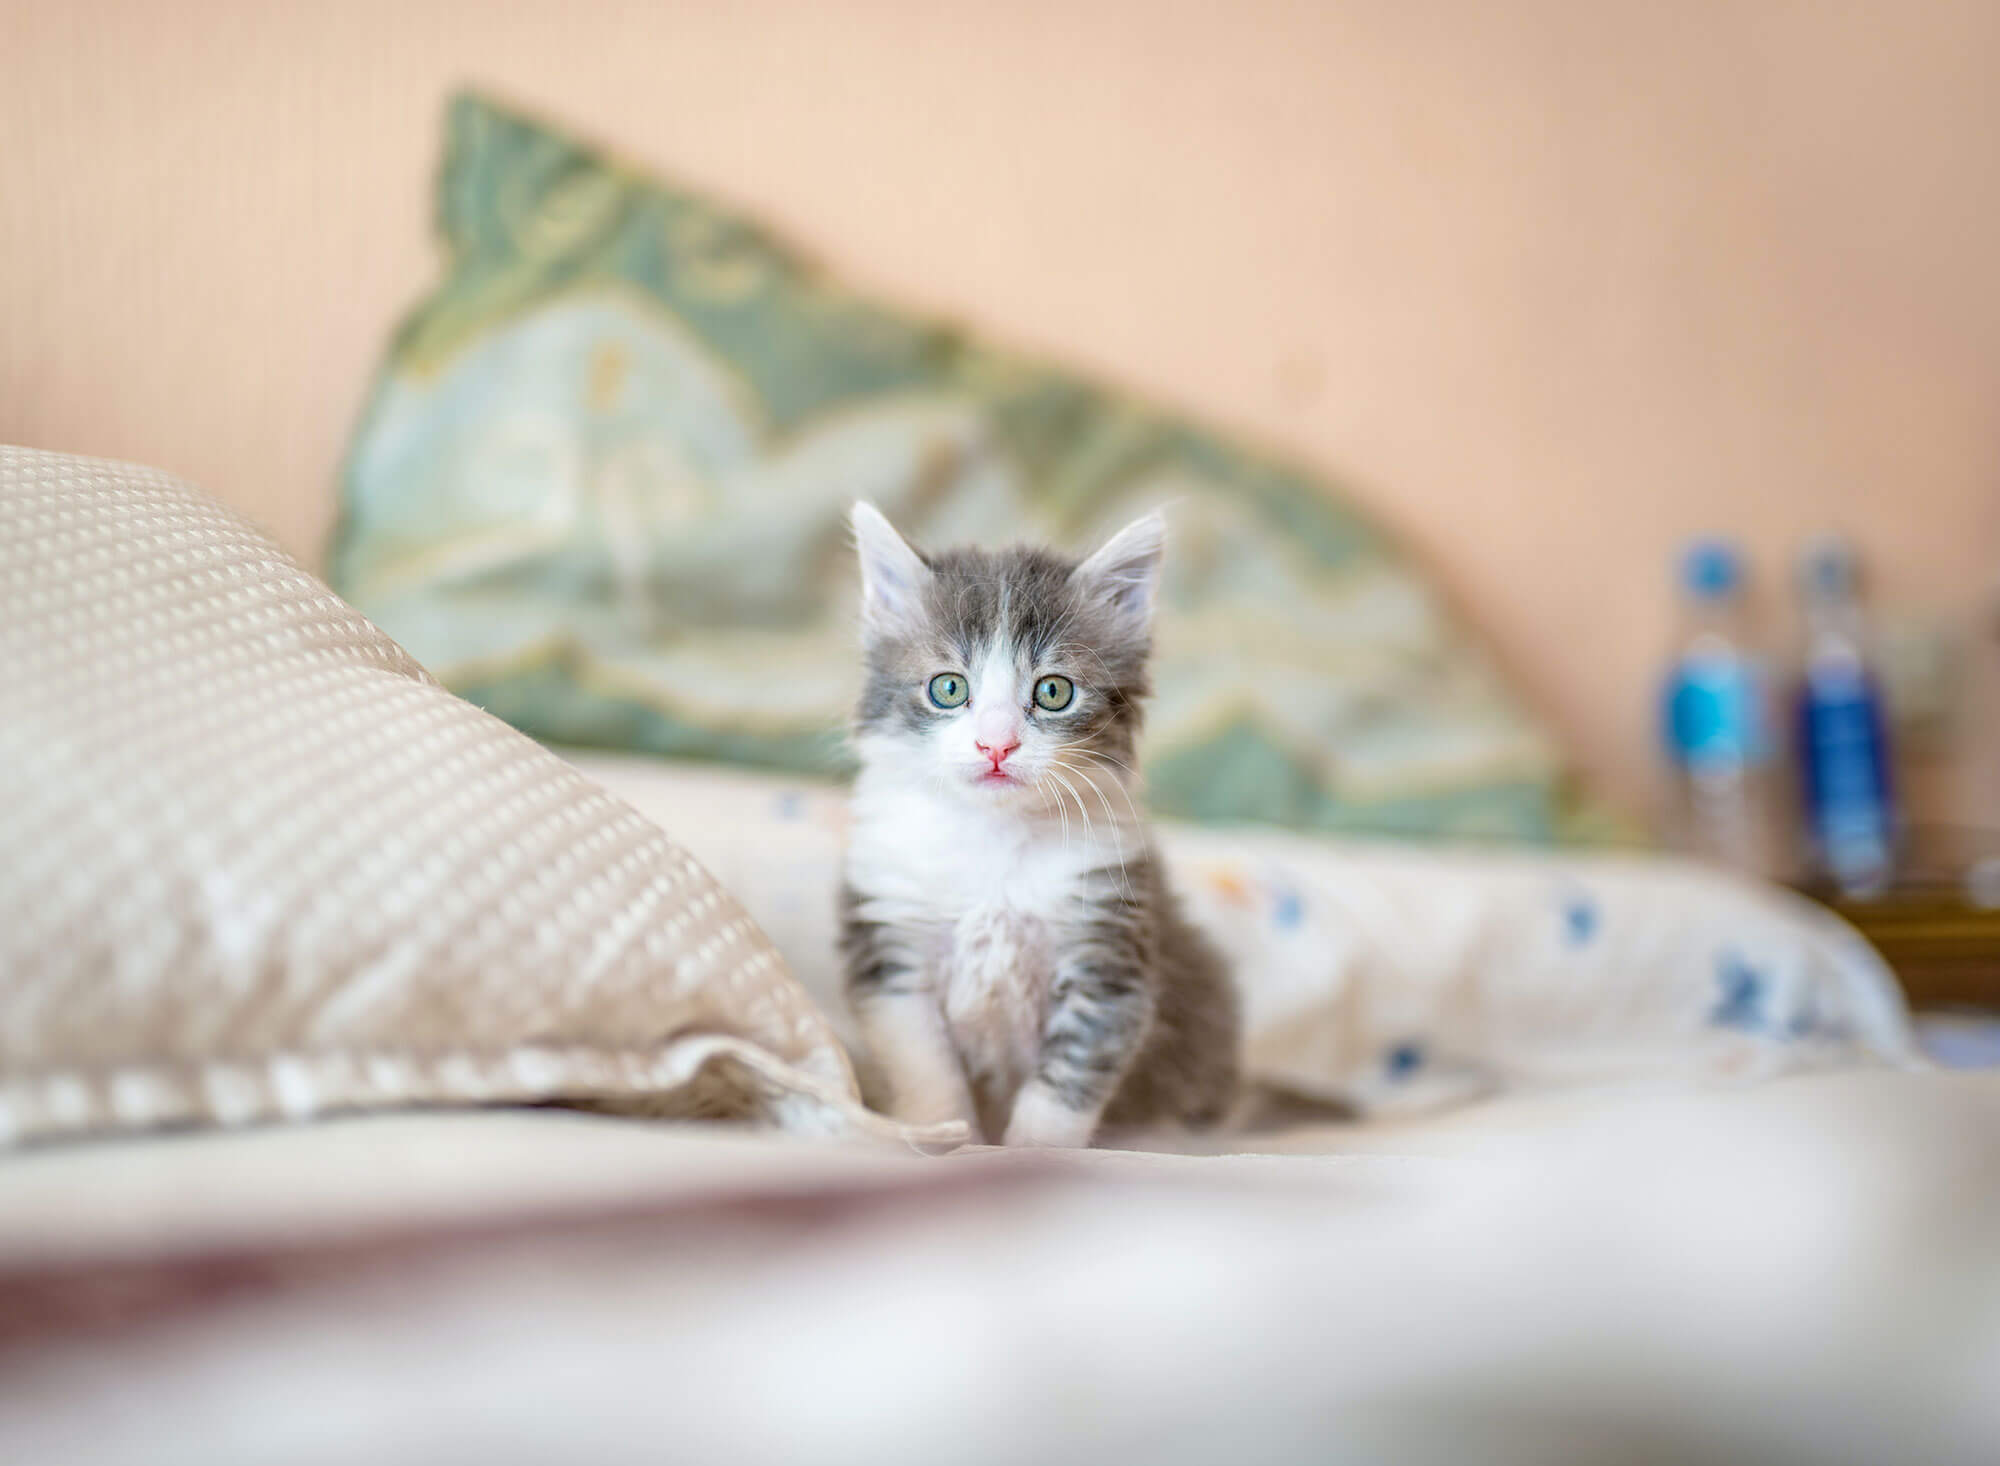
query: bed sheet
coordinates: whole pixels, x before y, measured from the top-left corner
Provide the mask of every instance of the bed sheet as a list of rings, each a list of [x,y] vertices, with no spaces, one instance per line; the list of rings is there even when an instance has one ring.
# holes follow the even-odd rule
[[[1415,1113],[1503,1091],[1693,1078],[1727,1081],[1857,1066],[1923,1066],[1894,977],[1867,943],[1829,911],[1788,892],[1669,857],[1403,844],[1164,823],[1157,830],[1171,877],[1194,917],[1232,959],[1245,998],[1249,1072],[1262,1079],[1339,1099],[1372,1114]],[[841,788],[701,764],[559,749],[583,771],[662,824],[743,901],[866,1065],[840,994],[834,903],[847,802]]]

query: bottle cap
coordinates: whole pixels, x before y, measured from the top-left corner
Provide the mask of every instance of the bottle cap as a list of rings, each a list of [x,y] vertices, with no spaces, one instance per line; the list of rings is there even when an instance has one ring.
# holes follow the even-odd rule
[[[1709,538],[1692,542],[1683,553],[1680,566],[1680,576],[1683,587],[1689,594],[1704,600],[1721,599],[1733,594],[1740,588],[1743,578],[1742,560],[1735,546],[1725,539]]]
[[[1845,600],[1856,595],[1859,578],[1858,555],[1852,543],[1839,534],[1825,533],[1810,539],[1799,557],[1797,574],[1800,590],[1808,599]]]

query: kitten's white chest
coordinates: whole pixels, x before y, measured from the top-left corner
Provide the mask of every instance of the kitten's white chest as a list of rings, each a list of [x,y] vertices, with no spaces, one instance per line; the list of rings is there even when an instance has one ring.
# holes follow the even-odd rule
[[[948,1025],[974,1087],[997,1099],[1011,1094],[1033,1071],[1056,956],[1049,923],[1033,913],[998,903],[973,907],[956,921],[938,970],[940,996]]]
[[[916,792],[874,790],[857,799],[849,859],[849,875],[870,917],[921,935],[927,976],[969,1080],[986,1101],[1002,1105],[1033,1072],[1055,969],[1065,945],[1075,939],[1086,911],[1081,897],[1091,872],[1118,862],[1116,846],[1024,823],[1017,817],[935,805]]]
[[[1090,873],[1119,863],[1121,848],[1108,837],[1067,836],[1004,811],[984,811],[926,797],[921,791],[863,789],[856,796],[847,872],[876,919],[902,926],[952,929],[975,912],[993,911],[981,924],[1013,925],[1012,917],[1054,928],[1081,915],[1080,897]]]

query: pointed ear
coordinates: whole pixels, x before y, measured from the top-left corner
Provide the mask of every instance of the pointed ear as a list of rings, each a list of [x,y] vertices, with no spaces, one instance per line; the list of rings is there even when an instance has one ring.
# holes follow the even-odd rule
[[[862,587],[861,608],[864,627],[879,630],[909,624],[920,614],[922,591],[932,572],[874,505],[858,500],[849,513],[860,565]]]
[[[1072,573],[1072,582],[1109,601],[1114,608],[1142,629],[1150,623],[1165,545],[1165,521],[1157,510],[1124,527]]]

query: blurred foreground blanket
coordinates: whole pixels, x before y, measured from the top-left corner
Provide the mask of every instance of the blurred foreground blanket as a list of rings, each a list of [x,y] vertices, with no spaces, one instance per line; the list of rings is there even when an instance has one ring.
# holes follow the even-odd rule
[[[721,1461],[739,1464],[1126,1463],[1755,1461],[1991,1463],[2000,1445],[2000,1078],[1874,1072],[1810,1077],[1715,1094],[1677,1087],[1497,1102],[1422,1126],[1350,1128],[1291,1138],[1297,1155],[1213,1158],[978,1151],[942,1159],[547,1112],[374,1117],[308,1127],[108,1143],[8,1158],[0,1172],[0,1460],[114,1466]]]

